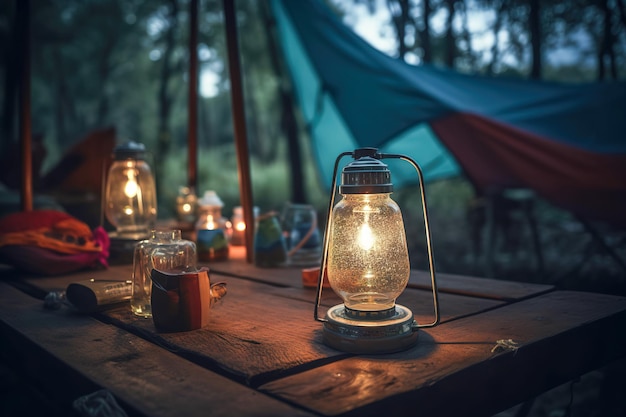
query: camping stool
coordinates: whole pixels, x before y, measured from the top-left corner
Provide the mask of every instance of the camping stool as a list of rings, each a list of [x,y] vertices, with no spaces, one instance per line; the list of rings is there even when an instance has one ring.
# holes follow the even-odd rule
[[[544,269],[544,262],[539,232],[534,214],[534,205],[536,197],[532,190],[523,188],[508,188],[501,190],[493,190],[485,194],[484,202],[486,235],[485,254],[485,274],[487,277],[494,278],[495,272],[495,252],[497,232],[508,220],[508,214],[517,211],[521,213],[529,226],[538,273],[543,275]]]

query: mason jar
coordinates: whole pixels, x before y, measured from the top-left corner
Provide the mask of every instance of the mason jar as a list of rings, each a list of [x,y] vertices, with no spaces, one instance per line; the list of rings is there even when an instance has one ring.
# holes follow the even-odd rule
[[[133,286],[131,300],[131,311],[136,315],[148,318],[152,316],[151,303],[151,293],[152,287],[151,274],[153,269],[168,272],[188,272],[197,270],[197,256],[195,243],[181,238],[181,230],[169,230],[165,231],[151,230],[150,238],[140,242],[136,245],[134,253],[132,278]]]

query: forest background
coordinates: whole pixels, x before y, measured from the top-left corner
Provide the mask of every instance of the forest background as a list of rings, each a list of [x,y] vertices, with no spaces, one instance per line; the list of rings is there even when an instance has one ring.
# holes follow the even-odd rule
[[[189,0],[39,0],[32,3],[32,132],[41,137],[47,153],[40,172],[41,176],[58,164],[65,151],[96,129],[114,127],[118,142],[133,140],[146,144],[157,179],[160,218],[172,217],[178,188],[187,182]],[[383,52],[414,65],[431,64],[467,73],[574,83],[597,81],[608,82],[626,79],[626,16],[624,0],[325,0],[341,19]],[[438,271],[551,283],[566,287],[626,294],[625,233],[601,227],[601,242],[595,238],[575,218],[542,200],[533,200],[533,214],[541,232],[539,257],[523,212],[510,209],[498,222],[499,232],[494,253],[485,252],[484,212],[477,211],[472,188],[463,177],[435,181],[427,186]],[[237,10],[254,202],[262,211],[281,210],[287,201],[314,204],[322,221],[327,209],[328,191],[319,180],[309,148],[310,139],[299,118],[273,26],[269,0],[237,0]],[[198,53],[200,65],[198,194],[215,189],[225,202],[224,215],[230,216],[239,199],[222,1],[200,0]],[[0,2],[0,32],[2,99],[0,105],[1,155],[9,155],[18,138],[14,58],[22,46],[15,36],[16,1]],[[400,190],[394,195],[404,209],[414,266],[424,267],[421,219],[412,212],[417,205],[415,189]]]

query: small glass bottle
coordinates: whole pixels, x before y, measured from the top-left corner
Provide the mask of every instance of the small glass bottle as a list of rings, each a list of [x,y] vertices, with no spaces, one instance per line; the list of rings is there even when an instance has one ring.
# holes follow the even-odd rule
[[[230,243],[235,246],[243,246],[245,243],[245,232],[246,226],[243,214],[243,210],[241,206],[238,206],[233,209],[233,215],[231,219],[232,227],[232,234],[230,239]]]
[[[236,246],[245,246],[246,241],[245,238],[246,225],[243,212],[243,208],[240,206],[236,206],[233,210],[233,215],[231,218],[231,232],[229,240],[231,245]],[[255,221],[259,214],[259,207],[255,206],[253,208],[253,217]]]
[[[180,230],[170,230],[166,231],[152,230],[149,238],[138,243],[135,247],[132,278],[133,284],[131,300],[131,310],[135,315],[146,317],[152,317],[151,302],[151,295],[152,285],[151,274],[153,269],[169,272],[177,272],[196,271],[197,265],[196,246],[194,242],[182,239]]]
[[[258,216],[256,223],[254,238],[254,265],[261,267],[275,267],[284,265],[287,259],[285,240],[281,228],[276,212],[270,212],[262,215]]]
[[[288,252],[287,253],[288,263],[293,266],[308,266],[319,265],[321,256],[321,238],[317,222],[317,214],[313,206],[306,204],[298,204],[288,203],[283,211],[281,218],[281,224]]]
[[[229,243],[227,237],[229,233],[230,223],[227,219],[222,217],[222,211],[223,203],[215,191],[206,191],[203,196],[198,202],[198,217],[195,228],[198,260],[206,262],[211,261],[219,261],[228,259],[229,251]]]

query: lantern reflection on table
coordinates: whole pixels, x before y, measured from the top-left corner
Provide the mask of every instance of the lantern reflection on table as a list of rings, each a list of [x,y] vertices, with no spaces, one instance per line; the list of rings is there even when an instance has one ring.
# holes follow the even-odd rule
[[[438,298],[424,189],[421,169],[413,160],[403,155],[381,154],[375,148],[363,148],[340,154],[335,163],[331,198],[324,242],[324,247],[314,314],[315,319],[324,322],[323,339],[326,344],[336,349],[354,353],[384,353],[407,349],[417,343],[417,328],[437,326],[439,319]],[[431,277],[435,320],[432,324],[420,325],[414,320],[411,310],[395,302],[408,283],[410,274],[410,265],[403,220],[399,206],[390,198],[393,188],[390,172],[386,164],[379,160],[384,158],[395,158],[409,162],[417,171],[420,183]],[[345,302],[328,309],[325,318],[319,318],[318,313],[322,292],[322,278],[326,270],[331,287]],[[333,208],[336,192],[337,171],[340,159],[351,154],[355,160],[343,168],[341,185],[339,191],[343,198]]]
[[[142,143],[129,142],[114,148],[114,160],[108,172],[105,194],[105,214],[109,222],[117,229],[110,233],[112,255],[116,252],[132,252],[136,243],[148,237],[149,230],[154,229],[157,213],[157,205],[155,181],[150,168],[145,159],[145,147]]]

